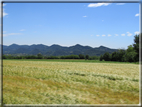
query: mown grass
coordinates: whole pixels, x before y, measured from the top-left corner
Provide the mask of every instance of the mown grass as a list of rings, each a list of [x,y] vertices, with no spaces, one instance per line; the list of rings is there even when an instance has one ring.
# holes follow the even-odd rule
[[[76,62],[58,61],[52,60],[48,61],[38,60],[3,60],[3,103],[6,104],[139,104],[139,65],[137,64],[108,63]]]

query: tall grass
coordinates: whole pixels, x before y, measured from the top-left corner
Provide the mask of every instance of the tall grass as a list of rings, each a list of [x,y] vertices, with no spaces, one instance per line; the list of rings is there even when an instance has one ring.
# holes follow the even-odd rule
[[[24,61],[10,60],[4,60],[3,63],[3,103],[8,104],[138,104],[139,102],[139,65],[135,64],[130,64],[108,63],[98,63],[76,62],[68,62],[46,61],[35,61],[29,60],[31,61],[22,60]]]

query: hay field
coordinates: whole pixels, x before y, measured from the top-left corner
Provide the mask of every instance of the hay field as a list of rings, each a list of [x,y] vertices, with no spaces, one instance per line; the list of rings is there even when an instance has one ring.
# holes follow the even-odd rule
[[[6,104],[139,104],[139,64],[130,64],[100,63],[75,62],[74,62],[42,61],[26,61],[18,60],[20,61],[14,60],[3,60],[3,103]]]

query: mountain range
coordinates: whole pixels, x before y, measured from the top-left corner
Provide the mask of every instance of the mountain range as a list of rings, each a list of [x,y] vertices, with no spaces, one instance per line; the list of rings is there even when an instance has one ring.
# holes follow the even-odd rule
[[[37,55],[39,53],[43,54],[41,55],[54,56],[58,56],[73,55],[71,54],[76,55],[82,54],[84,55],[95,56],[93,55],[100,56],[101,54],[105,54],[103,53],[107,52],[111,53],[118,50],[116,49],[111,49],[107,47],[103,46],[98,47],[94,48],[93,48],[89,46],[83,46],[79,44],[73,45],[75,46],[66,47],[55,44],[51,45],[52,46],[47,46],[42,44],[34,45],[36,44],[30,45],[23,45],[13,44],[8,46],[4,45],[3,46],[3,54],[6,55],[10,54],[15,55]]]

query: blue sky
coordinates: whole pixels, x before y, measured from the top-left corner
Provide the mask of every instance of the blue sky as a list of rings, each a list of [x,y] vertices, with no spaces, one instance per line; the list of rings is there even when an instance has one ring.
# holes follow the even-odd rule
[[[123,48],[127,49],[128,46],[133,44],[134,37],[139,31],[139,3],[100,3],[4,3],[3,10],[4,8],[3,15],[3,45],[10,45],[14,43],[21,45],[43,44],[50,46],[56,44],[63,46],[72,46],[78,44],[85,46],[87,45],[93,47],[98,47],[102,45],[107,47],[114,48]]]

